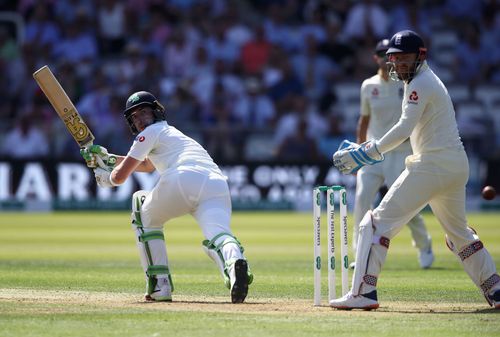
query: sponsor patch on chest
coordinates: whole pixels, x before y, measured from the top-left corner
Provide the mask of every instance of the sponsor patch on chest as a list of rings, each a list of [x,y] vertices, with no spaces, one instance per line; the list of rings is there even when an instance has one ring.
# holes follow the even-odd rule
[[[408,103],[411,104],[418,104],[418,101],[419,97],[417,92],[416,91],[412,91],[408,98]]]

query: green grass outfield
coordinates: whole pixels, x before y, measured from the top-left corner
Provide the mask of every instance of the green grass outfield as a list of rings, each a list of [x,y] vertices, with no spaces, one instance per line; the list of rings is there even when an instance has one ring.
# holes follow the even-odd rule
[[[147,303],[142,300],[144,282],[128,213],[88,212],[82,213],[24,214],[0,213],[0,336],[283,336],[498,336],[500,332],[500,310],[492,310],[466,275],[457,259],[445,246],[443,232],[431,214],[424,215],[433,238],[436,261],[431,270],[420,270],[407,227],[392,241],[386,264],[379,280],[380,309],[376,311],[337,311],[326,306],[326,278],[323,279],[324,307],[312,306],[313,283],[313,238],[312,217],[310,213],[234,213],[233,231],[243,244],[255,278],[245,304],[229,305],[229,296],[216,267],[201,249],[201,232],[191,217],[183,217],[166,224],[166,239],[175,288],[173,303]],[[496,263],[500,267],[500,213],[477,214],[469,214],[469,221],[475,227]],[[326,255],[326,236],[322,247]]]

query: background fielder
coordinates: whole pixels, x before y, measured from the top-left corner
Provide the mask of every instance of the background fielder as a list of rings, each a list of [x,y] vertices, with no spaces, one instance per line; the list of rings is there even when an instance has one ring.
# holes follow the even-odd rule
[[[152,191],[138,191],[134,193],[132,203],[132,222],[147,283],[146,300],[171,301],[173,289],[163,232],[163,224],[171,219],[190,213],[197,221],[206,239],[203,243],[203,249],[217,264],[231,293],[231,300],[234,304],[243,302],[253,277],[248,268],[241,244],[233,235],[230,229],[231,209],[231,202],[227,180],[210,156],[198,143],[167,123],[164,108],[151,93],[142,91],[133,94],[128,98],[124,114],[132,132],[136,137],[126,157],[108,154],[106,149],[95,144],[81,152],[89,167],[98,166],[94,171],[97,183],[102,187],[113,187],[121,184],[134,172],[151,172],[156,169],[160,174],[160,179]]]
[[[403,84],[399,81],[392,81],[389,77],[386,62],[386,53],[389,43],[387,38],[377,43],[373,57],[379,68],[377,74],[363,81],[360,94],[361,100],[361,108],[357,132],[357,141],[359,145],[369,139],[379,139],[396,124],[401,116],[401,105],[403,93]],[[383,185],[390,187],[405,168],[404,163],[406,157],[412,154],[409,138],[394,149],[387,153],[383,162],[369,166],[362,167],[357,173],[356,192],[354,210],[354,221],[352,247],[356,251],[359,223],[366,212],[371,209],[377,193]],[[427,231],[422,217],[419,213],[408,222],[413,240],[413,245],[419,249],[419,263],[422,268],[429,268],[435,259],[431,247],[431,238]],[[355,267],[353,262],[350,267]]]
[[[360,224],[356,261],[351,291],[342,298],[329,302],[332,307],[340,309],[378,309],[377,281],[386,257],[390,241],[412,217],[429,203],[446,234],[446,243],[461,261],[464,269],[477,287],[482,291],[489,304],[500,310],[500,277],[491,256],[475,232],[468,226],[465,209],[465,187],[469,174],[468,160],[458,132],[453,105],[445,86],[426,63],[426,49],[420,35],[408,30],[396,33],[391,39],[387,53],[390,66],[389,75],[393,78],[404,81],[403,111],[400,120],[379,140],[371,140],[360,145],[354,144],[335,153],[333,157],[335,166],[345,174],[349,174],[367,164],[372,164],[382,161],[385,153],[393,149],[410,137],[414,154],[406,159],[406,168],[391,187],[377,208],[366,213]]]

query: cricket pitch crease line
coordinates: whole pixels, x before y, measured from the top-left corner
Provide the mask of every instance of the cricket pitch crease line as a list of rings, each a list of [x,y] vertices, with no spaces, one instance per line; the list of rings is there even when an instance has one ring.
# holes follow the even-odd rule
[[[146,302],[140,293],[120,293],[64,290],[45,290],[2,288],[0,292],[0,302],[11,302],[56,305],[64,305],[71,304],[75,305],[108,308],[137,308],[170,311],[186,311],[213,312],[230,313],[234,312],[245,313],[264,313],[287,314],[293,313],[327,314],[351,315],[368,314],[368,312],[356,310],[352,311],[340,311],[330,308],[324,300],[323,306],[315,307],[310,299],[255,298],[248,297],[246,302],[242,304],[231,304],[228,296],[199,296],[173,295],[173,302]],[[488,311],[488,307],[484,304],[474,303],[445,303],[437,301],[435,302],[382,302],[380,309],[370,312],[379,315],[400,313],[405,314],[456,314],[475,313]]]

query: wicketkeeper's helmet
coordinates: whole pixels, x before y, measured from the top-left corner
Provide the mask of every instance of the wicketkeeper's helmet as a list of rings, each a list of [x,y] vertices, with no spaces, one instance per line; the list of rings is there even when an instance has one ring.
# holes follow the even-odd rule
[[[395,70],[395,62],[391,61],[391,55],[398,53],[411,53],[417,55],[415,62],[409,66],[409,69],[407,81],[411,81],[420,65],[425,57],[427,51],[423,40],[416,32],[409,30],[403,30],[393,35],[389,42],[389,47],[386,53],[389,58],[389,75],[396,80],[400,79]]]
[[[165,109],[162,104],[158,101],[154,95],[148,92],[144,91],[140,91],[134,93],[127,99],[125,108],[124,115],[131,130],[134,135],[138,134],[139,132],[135,126],[131,118],[134,111],[139,107],[145,105],[149,106],[153,109],[154,119],[155,122],[166,120]]]

